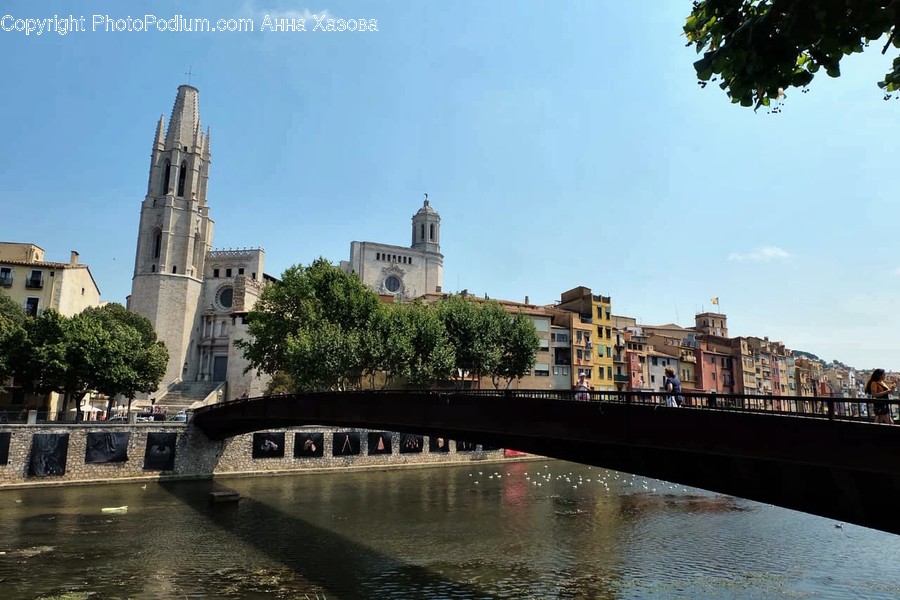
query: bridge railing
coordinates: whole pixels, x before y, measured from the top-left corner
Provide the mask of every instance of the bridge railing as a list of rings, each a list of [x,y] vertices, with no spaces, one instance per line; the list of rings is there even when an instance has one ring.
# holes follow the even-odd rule
[[[682,392],[676,400],[678,407],[671,410],[685,409],[753,413],[794,416],[822,419],[852,421],[874,421],[876,405],[887,407],[895,420],[900,420],[900,400],[874,400],[866,398],[809,397],[706,393],[698,392]],[[360,390],[341,393],[354,395],[385,396],[425,393],[429,395],[479,397],[487,401],[491,398],[548,400],[564,402],[586,402],[609,403],[667,408],[667,398],[674,398],[670,393],[656,391],[511,390],[495,389],[462,390],[445,389],[441,390]],[[231,400],[211,407],[256,401],[262,398],[248,398]]]

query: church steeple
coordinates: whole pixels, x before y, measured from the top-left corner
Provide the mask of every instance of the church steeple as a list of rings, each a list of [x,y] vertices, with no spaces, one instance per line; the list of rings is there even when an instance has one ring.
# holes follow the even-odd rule
[[[412,218],[412,248],[431,252],[440,253],[440,215],[431,207],[427,194],[425,194],[424,204]]]
[[[199,106],[199,89],[189,85],[180,85],[178,90],[169,123],[165,144],[165,149],[170,150],[174,148],[188,148],[188,151],[197,151],[195,133],[200,129]]]
[[[151,161],[147,195],[143,201],[134,276],[149,274],[186,276],[202,279],[206,253],[211,249],[212,225],[206,201],[210,157],[208,132],[204,136],[199,115],[199,89],[189,85],[180,85],[166,131],[163,116],[157,124]]]

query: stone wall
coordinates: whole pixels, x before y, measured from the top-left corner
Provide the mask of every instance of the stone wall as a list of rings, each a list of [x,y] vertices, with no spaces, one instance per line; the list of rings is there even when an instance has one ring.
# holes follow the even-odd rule
[[[265,433],[284,432],[284,445],[274,452],[284,456],[272,458],[254,458],[254,434],[245,434],[220,442],[212,442],[198,429],[179,423],[145,423],[132,425],[5,425],[0,428],[0,433],[9,432],[10,439],[7,465],[0,464],[0,489],[14,487],[106,482],[141,479],[199,479],[222,475],[240,475],[362,468],[388,468],[406,466],[466,463],[478,460],[504,460],[504,450],[483,450],[480,445],[468,452],[453,440],[447,440],[449,452],[429,452],[429,437],[423,437],[421,452],[400,453],[402,434],[392,433],[385,435],[385,442],[390,438],[391,454],[368,455],[368,430],[325,427],[304,427],[270,430]],[[29,475],[32,447],[32,437],[36,434],[69,434],[65,474],[41,477]],[[97,464],[84,462],[88,435],[94,432],[130,432],[126,462]],[[144,470],[148,433],[171,432],[177,435],[174,468],[170,471]],[[295,434],[323,433],[322,457],[294,457]],[[334,456],[333,439],[335,434],[341,435],[356,431],[359,435],[358,455]]]

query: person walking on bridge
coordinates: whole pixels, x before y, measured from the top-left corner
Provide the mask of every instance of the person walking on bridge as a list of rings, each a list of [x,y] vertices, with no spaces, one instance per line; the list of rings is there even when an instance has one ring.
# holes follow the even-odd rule
[[[679,378],[675,373],[674,369],[670,367],[666,367],[665,372],[664,385],[666,392],[666,407],[680,407],[683,402],[683,397],[681,394],[681,382]]]
[[[875,423],[893,424],[890,407],[887,399],[892,392],[896,389],[896,382],[889,386],[884,380],[885,373],[884,369],[878,368],[873,370],[865,386],[865,392],[874,399],[873,406],[874,404]]]

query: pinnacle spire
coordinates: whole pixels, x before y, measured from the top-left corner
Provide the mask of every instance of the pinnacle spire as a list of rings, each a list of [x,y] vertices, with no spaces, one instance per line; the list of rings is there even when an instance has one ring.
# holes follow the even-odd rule
[[[170,149],[178,147],[194,147],[194,135],[200,123],[199,114],[199,89],[189,85],[180,85],[178,91],[170,119],[164,147]]]
[[[155,138],[154,145],[154,149],[160,151],[164,150],[164,145],[165,123],[164,115],[161,115],[158,123]]]

